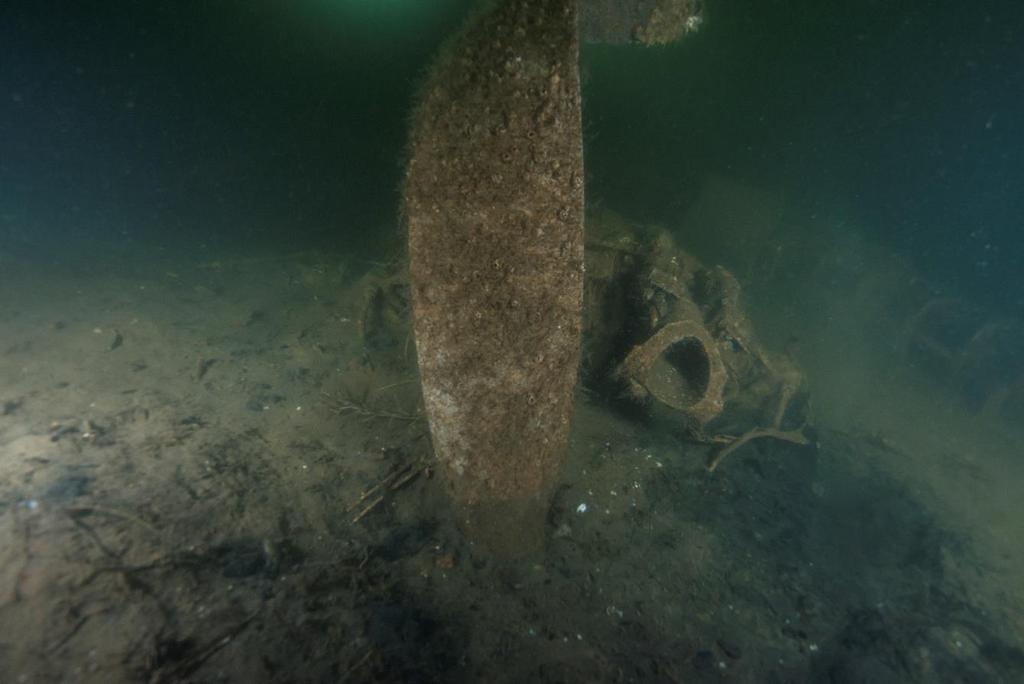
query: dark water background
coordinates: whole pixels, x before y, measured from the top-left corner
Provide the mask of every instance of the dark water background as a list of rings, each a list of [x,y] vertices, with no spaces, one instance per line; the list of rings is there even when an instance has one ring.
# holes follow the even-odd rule
[[[0,5],[0,229],[40,243],[127,239],[224,243],[260,238],[272,243],[328,242],[369,251],[394,239],[405,125],[417,80],[444,37],[460,24],[470,1],[305,0],[300,2],[68,2],[10,0]],[[957,290],[1000,309],[1019,314],[1024,302],[1018,274],[1024,263],[1021,155],[1024,142],[1024,11],[1018,2],[754,0],[709,0],[705,28],[682,44],[666,49],[588,47],[583,57],[590,196],[644,220],[678,214],[709,172],[719,172],[784,195],[795,211],[823,223],[846,224],[909,256],[937,288]]]

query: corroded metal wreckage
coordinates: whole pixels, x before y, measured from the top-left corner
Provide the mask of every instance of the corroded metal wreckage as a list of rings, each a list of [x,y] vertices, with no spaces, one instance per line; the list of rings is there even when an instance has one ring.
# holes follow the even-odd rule
[[[707,466],[713,472],[725,457],[747,441],[767,437],[803,444],[807,441],[801,429],[808,418],[808,397],[801,372],[787,356],[770,350],[761,344],[741,302],[741,284],[723,266],[708,267],[678,246],[666,231],[637,231],[621,217],[607,210],[588,215],[587,263],[584,372],[586,381],[600,385],[606,377],[618,381],[629,397],[645,407],[650,414],[666,418],[694,440],[718,445]]]
[[[630,43],[648,45],[664,45],[698,29],[702,22],[702,0],[581,0],[581,32],[586,42],[613,43]]]
[[[436,455],[459,511],[459,518],[469,537],[499,552],[518,553],[541,545],[546,508],[567,446],[580,343],[583,284],[583,168],[578,61],[577,1],[573,0],[505,0],[476,15],[438,59],[426,81],[413,120],[410,155],[402,194],[408,234],[413,325],[425,407]]]

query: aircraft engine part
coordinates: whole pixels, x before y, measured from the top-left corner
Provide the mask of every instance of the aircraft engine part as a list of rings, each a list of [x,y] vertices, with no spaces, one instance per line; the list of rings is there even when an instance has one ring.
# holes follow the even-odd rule
[[[702,3],[698,0],[581,0],[581,29],[584,40],[593,43],[639,43],[645,45],[663,45],[674,41],[686,34],[698,29],[702,21]]]
[[[633,349],[619,367],[619,375],[626,379],[634,396],[641,399],[650,396],[670,408],[681,413],[698,426],[702,426],[719,414],[723,407],[723,392],[727,376],[714,341],[702,324],[694,321],[674,321],[665,325],[646,341]]]
[[[672,420],[697,437],[723,432],[737,434],[755,428],[799,427],[806,420],[807,404],[802,375],[788,357],[763,349],[741,304],[741,284],[723,267],[708,267],[677,246],[669,233],[660,230],[645,238],[629,238],[628,223],[607,213],[594,215],[594,232],[614,230],[600,242],[606,252],[620,245],[624,254],[641,266],[618,271],[620,278],[631,280],[633,307],[625,315],[616,307],[611,314],[589,313],[592,321],[628,319],[634,332],[611,375],[624,385],[630,398],[648,407],[655,414]],[[607,296],[609,278],[588,285],[588,294],[596,290],[587,306],[609,308],[608,302],[622,302]],[[606,327],[591,325],[587,332],[598,338],[618,334]],[[622,340],[613,344],[587,339],[587,345],[595,349],[622,348]],[[638,240],[647,246],[637,249]],[[615,238],[614,229],[624,233]]]

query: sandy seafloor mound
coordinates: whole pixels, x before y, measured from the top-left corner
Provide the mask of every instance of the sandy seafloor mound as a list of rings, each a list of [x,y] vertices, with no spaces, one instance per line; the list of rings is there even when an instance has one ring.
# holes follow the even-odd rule
[[[704,470],[708,450],[629,417],[592,392],[578,392],[569,465],[551,509],[544,553],[515,561],[499,560],[466,544],[453,526],[442,483],[433,475],[409,339],[366,335],[365,265],[329,251],[290,254],[130,251],[113,258],[47,254],[25,248],[0,262],[0,682],[226,681],[793,682],[1020,681],[1024,676],[1023,502],[1017,494],[1024,467],[1012,427],[971,416],[921,378],[829,351],[844,331],[807,337],[801,354],[816,404],[812,446],[756,441],[735,454],[713,475]]]

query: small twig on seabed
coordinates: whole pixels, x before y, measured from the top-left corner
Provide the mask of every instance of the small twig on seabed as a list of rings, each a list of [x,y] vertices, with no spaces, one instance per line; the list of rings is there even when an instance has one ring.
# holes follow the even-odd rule
[[[396,491],[425,471],[427,466],[421,463],[419,467],[415,467],[402,477],[393,482],[390,487],[390,491]]]
[[[362,493],[358,500],[349,506],[347,510],[350,512],[360,505],[376,492],[382,488],[388,485],[402,474],[408,470],[409,466],[398,467],[393,470],[375,485]]]
[[[342,682],[347,681],[350,676],[367,662],[374,653],[374,649],[371,647],[362,657],[343,674],[340,680]]]
[[[748,442],[758,438],[768,437],[801,445],[805,445],[809,443],[808,439],[804,436],[801,429],[790,431],[786,431],[770,428],[755,428],[738,437],[716,453],[708,463],[707,468],[708,472],[714,472],[725,457]]]
[[[364,491],[358,499],[348,507],[347,511],[351,512],[368,500],[373,495],[379,492],[384,491],[360,510],[352,519],[353,524],[358,522],[380,504],[384,501],[388,491],[394,492],[401,488],[427,470],[427,464],[421,461],[409,465],[401,466],[394,469],[374,486]]]
[[[357,523],[378,505],[384,501],[384,495],[382,494],[375,499],[361,510],[352,520],[353,523]]]
[[[384,492],[360,510],[352,519],[353,524],[357,522],[383,503],[388,491],[396,491],[415,479],[427,469],[427,465],[421,461],[410,465],[397,467],[386,475],[381,481],[364,491],[355,502],[349,505],[348,512],[350,513],[380,491]]]
[[[151,673],[149,680],[151,684],[180,681],[195,671],[215,654],[234,640],[260,613],[260,609],[258,609],[234,625],[227,628],[205,645],[196,649],[190,657],[165,670],[158,669]]]
[[[374,389],[373,392],[378,393],[387,390],[406,385],[411,384],[418,381],[414,378],[393,383],[380,387]]]
[[[155,533],[160,532],[155,526],[140,517],[129,512],[107,507],[96,505],[86,505],[82,506],[69,506],[64,509],[65,513],[75,519],[81,516],[87,516],[93,514],[97,514],[120,519],[137,524]]]
[[[412,414],[393,411],[373,409],[363,404],[355,403],[351,401],[342,400],[323,391],[323,396],[329,400],[333,411],[341,415],[350,414],[367,419],[381,418],[388,419],[393,419],[412,422],[423,420],[423,416],[419,414]]]

